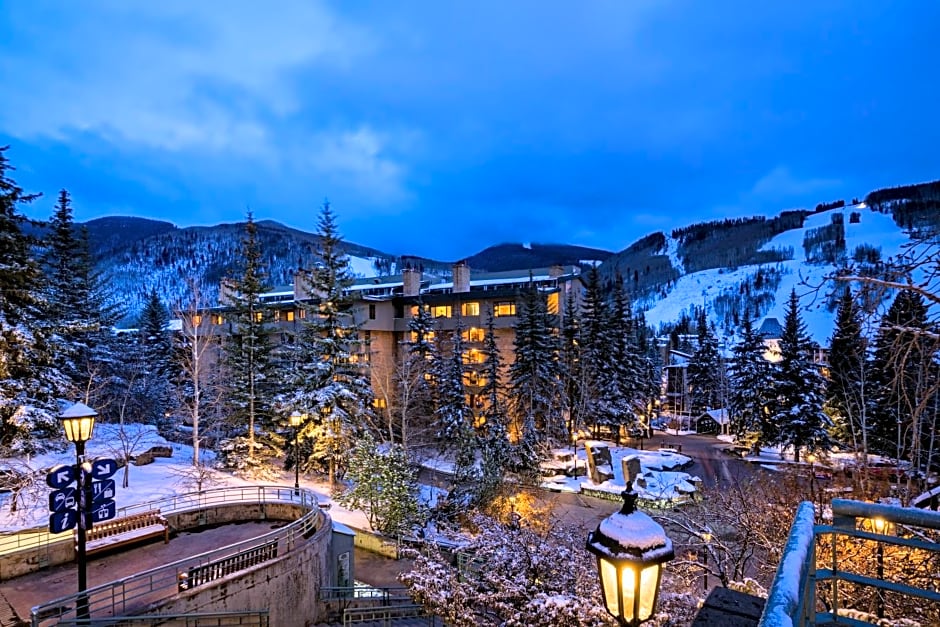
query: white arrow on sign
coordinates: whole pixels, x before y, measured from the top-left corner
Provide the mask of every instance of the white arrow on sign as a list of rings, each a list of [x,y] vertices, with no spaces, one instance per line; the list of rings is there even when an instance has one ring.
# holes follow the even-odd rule
[[[103,459],[95,460],[92,464],[91,474],[94,479],[102,480],[110,478],[117,471],[118,467],[117,463],[114,459]]]

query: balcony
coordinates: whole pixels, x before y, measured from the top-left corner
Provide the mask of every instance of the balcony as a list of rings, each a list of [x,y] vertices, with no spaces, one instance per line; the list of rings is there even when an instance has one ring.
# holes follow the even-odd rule
[[[901,619],[912,619],[914,624],[939,624],[940,617],[940,512],[840,499],[834,499],[831,505],[831,524],[816,524],[813,503],[803,502],[799,506],[759,623],[759,627],[784,627],[789,626],[899,624]]]

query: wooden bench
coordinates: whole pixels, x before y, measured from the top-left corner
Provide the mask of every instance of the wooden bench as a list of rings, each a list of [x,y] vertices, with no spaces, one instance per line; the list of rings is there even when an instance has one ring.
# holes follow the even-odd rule
[[[86,531],[86,554],[112,550],[127,545],[134,544],[161,536],[167,544],[169,540],[169,525],[166,519],[160,514],[159,509],[147,512],[128,516],[94,524],[91,529]]]

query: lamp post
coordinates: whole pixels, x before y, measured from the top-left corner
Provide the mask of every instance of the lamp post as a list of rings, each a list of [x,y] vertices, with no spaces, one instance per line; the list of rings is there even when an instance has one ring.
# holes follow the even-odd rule
[[[613,514],[601,522],[596,530],[588,535],[587,548],[597,556],[601,587],[606,608],[624,626],[633,627],[650,619],[654,611],[661,580],[662,564],[674,558],[673,545],[662,527],[646,514],[636,509],[637,494],[628,490],[623,492],[624,504],[620,512]]]
[[[299,482],[299,469],[300,459],[298,445],[298,437],[299,429],[303,422],[306,418],[306,414],[303,414],[296,410],[290,414],[289,420],[294,432],[294,450],[295,480],[294,491],[295,495],[300,495]]]
[[[876,547],[876,558],[877,578],[880,582],[884,580],[884,563],[883,542],[879,540]],[[884,535],[888,529],[888,524],[886,520],[880,517],[872,518],[872,528],[878,534]],[[876,614],[879,619],[884,618],[884,598],[883,589],[879,588],[877,594]]]
[[[706,594],[708,590],[708,568],[709,546],[712,536],[711,532],[706,531],[701,534],[701,536],[704,543],[703,552],[703,583]]]
[[[75,444],[76,451],[77,515],[77,553],[76,558],[78,570],[78,598],[76,610],[76,617],[81,620],[86,620],[90,617],[87,597],[84,593],[87,587],[86,541],[87,519],[87,510],[90,503],[89,487],[83,466],[85,451],[85,443],[92,438],[97,412],[82,403],[75,403],[59,416],[67,440]]]
[[[816,456],[812,453],[808,453],[806,458],[810,465],[810,482],[811,498],[814,503],[816,499],[815,480],[815,466]]]

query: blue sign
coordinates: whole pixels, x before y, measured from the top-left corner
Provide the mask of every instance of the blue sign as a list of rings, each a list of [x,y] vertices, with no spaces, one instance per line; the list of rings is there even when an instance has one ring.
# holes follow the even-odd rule
[[[49,531],[52,533],[60,533],[71,529],[75,527],[77,520],[77,513],[73,510],[67,509],[62,511],[53,513],[49,518]]]
[[[93,479],[100,480],[108,479],[115,474],[118,469],[118,465],[115,459],[104,458],[106,459],[98,459],[91,462],[91,475]]]
[[[101,503],[108,499],[114,499],[116,487],[114,479],[108,479],[103,481],[95,481],[91,483],[92,495],[92,502],[94,506]]]
[[[60,512],[67,509],[74,509],[78,503],[76,498],[77,492],[76,488],[68,487],[63,489],[54,491],[49,494],[49,510],[52,512]]]
[[[107,499],[93,505],[91,511],[89,512],[92,523],[100,523],[115,518],[116,514],[116,502],[112,499]]]
[[[62,489],[67,487],[76,480],[77,474],[76,466],[72,465],[60,465],[55,467],[47,474],[46,481],[47,485],[54,489]]]

